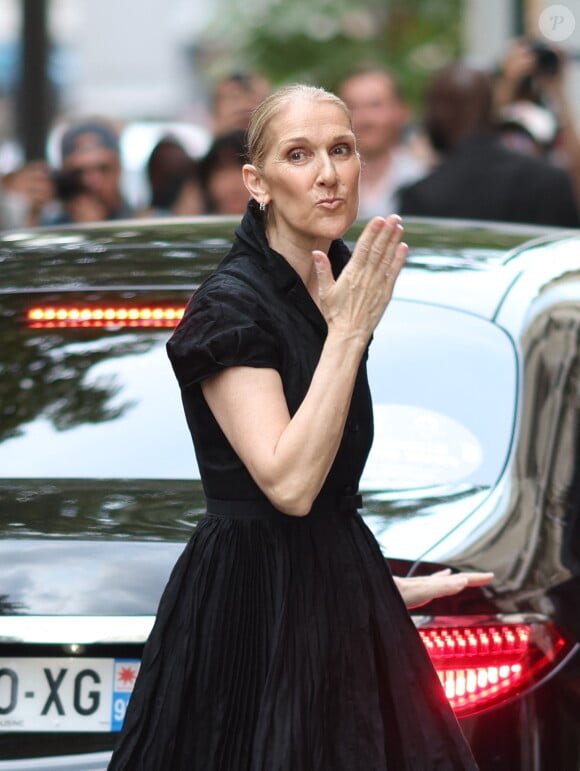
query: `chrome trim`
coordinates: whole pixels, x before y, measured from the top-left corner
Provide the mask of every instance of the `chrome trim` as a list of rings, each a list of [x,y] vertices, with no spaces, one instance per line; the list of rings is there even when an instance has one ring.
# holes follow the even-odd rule
[[[35,758],[20,760],[0,760],[0,771],[106,771],[111,755],[109,751],[89,754]]]
[[[93,644],[142,644],[147,640],[153,624],[154,616],[0,616],[0,644],[13,643],[82,645]]]
[[[410,614],[416,628],[421,628],[426,626],[433,625],[438,628],[449,627],[451,628],[459,626],[465,627],[476,626],[496,626],[500,624],[512,625],[521,624],[538,624],[551,623],[551,619],[543,614],[532,612],[527,613],[497,613],[486,615],[472,615],[448,616],[438,615],[434,616],[415,614]]]

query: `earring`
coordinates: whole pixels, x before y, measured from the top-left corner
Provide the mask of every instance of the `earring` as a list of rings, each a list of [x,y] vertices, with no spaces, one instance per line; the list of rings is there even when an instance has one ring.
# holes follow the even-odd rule
[[[260,201],[259,205],[259,209],[262,213],[266,211],[266,204],[264,201]]]

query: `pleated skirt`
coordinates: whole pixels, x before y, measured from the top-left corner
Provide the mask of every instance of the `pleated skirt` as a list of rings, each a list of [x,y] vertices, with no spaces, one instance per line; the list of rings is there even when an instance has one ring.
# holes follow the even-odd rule
[[[146,647],[120,739],[108,771],[448,771],[476,771],[477,767],[373,535],[357,514],[329,514],[302,518],[207,515],[202,519],[176,564],[161,599],[155,623]]]

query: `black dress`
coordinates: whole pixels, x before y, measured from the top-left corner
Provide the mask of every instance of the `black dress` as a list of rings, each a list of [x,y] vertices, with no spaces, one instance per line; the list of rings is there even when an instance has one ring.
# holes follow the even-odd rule
[[[200,522],[169,578],[146,649],[118,748],[109,766],[110,771],[447,771],[477,769],[377,543],[358,513],[357,486],[372,439],[372,414],[364,361],[359,370],[343,440],[331,470],[310,515],[302,518],[283,515],[270,505],[228,443],[203,399],[199,381],[227,366],[244,365],[274,368],[280,372],[291,415],[296,411],[306,393],[326,336],[326,324],[298,276],[283,257],[268,247],[259,215],[251,205],[237,232],[233,248],[214,275],[197,291],[167,348],[178,379],[208,502],[208,514]],[[330,255],[337,276],[349,255],[344,243],[335,241]]]

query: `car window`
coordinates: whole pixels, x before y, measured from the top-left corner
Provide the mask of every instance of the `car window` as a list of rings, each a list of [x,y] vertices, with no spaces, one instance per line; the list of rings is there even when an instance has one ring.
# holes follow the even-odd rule
[[[28,307],[42,305],[42,297],[0,299],[0,332],[3,342],[0,351],[0,471],[4,478],[171,478],[190,479],[198,475],[192,443],[186,428],[177,384],[164,348],[172,329],[118,325],[100,327],[30,326],[24,317]],[[104,308],[120,304],[121,298],[108,294],[94,294],[84,304]],[[48,307],[71,306],[71,299],[52,296]],[[175,306],[184,306],[187,295],[173,297]],[[133,296],[131,304],[147,305],[151,298],[141,297],[138,304]]]
[[[0,349],[0,473],[6,478],[197,479],[197,465],[182,410],[178,387],[164,349],[172,329],[118,325],[97,327],[31,326],[25,319],[26,310],[44,298],[20,295],[0,299],[0,333],[4,342]],[[436,486],[493,484],[505,463],[512,435],[516,398],[516,363],[514,350],[506,334],[492,324],[469,314],[413,302],[393,301],[374,336],[369,355],[369,377],[374,402],[375,438],[362,482],[363,490],[417,490]],[[94,293],[89,298],[93,306],[115,305],[122,299],[111,293]],[[71,303],[71,299],[54,295],[49,298],[53,307]],[[171,299],[177,306],[186,304],[187,293],[175,292]],[[145,305],[153,298],[140,296],[131,300]]]
[[[517,395],[517,359],[511,340],[500,328],[481,318],[447,308],[406,301],[394,301],[390,305],[370,347],[368,369],[374,405],[375,437],[362,482],[366,490],[391,490],[410,491],[443,486],[465,487],[490,486],[496,481],[506,461],[513,433]]]

